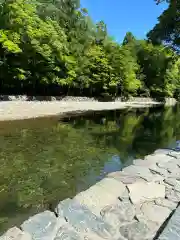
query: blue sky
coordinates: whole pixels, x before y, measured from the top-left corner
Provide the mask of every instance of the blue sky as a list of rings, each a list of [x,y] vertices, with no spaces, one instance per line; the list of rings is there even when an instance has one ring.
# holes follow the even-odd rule
[[[109,34],[115,38],[117,42],[122,42],[123,39],[127,31],[131,31],[138,39],[146,38],[146,34],[157,22],[157,17],[167,8],[167,4],[160,4],[157,6],[153,0],[81,0],[81,6],[87,8],[92,19],[96,22],[102,19],[107,25]]]

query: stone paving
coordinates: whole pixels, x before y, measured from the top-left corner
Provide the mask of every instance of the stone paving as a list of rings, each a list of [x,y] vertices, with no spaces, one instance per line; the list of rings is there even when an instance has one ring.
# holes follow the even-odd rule
[[[20,228],[14,227],[8,230],[4,235],[0,237],[0,240],[95,240],[100,240],[104,239],[115,240],[151,240],[155,239],[164,240],[171,239],[173,240],[180,239],[180,207],[178,207],[180,200],[180,150],[178,147],[174,149],[160,149],[142,159],[137,159],[133,161],[133,165],[125,168],[121,171],[108,174],[107,177],[85,191],[78,194],[72,199],[66,199],[60,202],[53,213],[48,210],[31,217],[20,226]]]

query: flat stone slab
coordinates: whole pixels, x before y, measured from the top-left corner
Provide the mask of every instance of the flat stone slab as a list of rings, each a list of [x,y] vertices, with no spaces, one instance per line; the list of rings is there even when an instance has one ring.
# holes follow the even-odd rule
[[[158,223],[150,220],[145,216],[141,210],[141,206],[138,206],[138,211],[137,209],[137,205],[136,208],[136,218],[138,221],[139,222],[145,223],[148,226],[150,234],[150,238],[146,238],[149,239],[151,239],[152,240],[153,238],[156,234],[159,229],[161,224]]]
[[[177,203],[174,202],[170,200],[163,198],[159,198],[155,200],[155,204],[161,206],[169,208],[170,210],[174,210],[177,206]]]
[[[120,171],[118,172],[109,173],[108,176],[109,178],[113,178],[125,184],[129,184],[133,183],[137,181],[141,181],[143,182],[147,181],[142,178],[137,176],[133,176],[130,174]]]
[[[129,192],[126,186],[124,193],[123,191],[123,193],[121,197],[119,197],[120,200],[124,202],[129,202],[130,200],[129,196]]]
[[[171,172],[168,177],[174,178],[178,180],[180,180],[180,170],[178,169],[171,169]]]
[[[169,221],[167,225],[159,237],[158,240],[179,240],[180,238],[180,207],[178,207],[173,215]]]
[[[133,165],[129,166],[123,169],[122,172],[125,173],[126,173],[133,176],[140,177],[146,180],[147,181],[152,181],[153,177],[153,175],[147,167],[143,166],[138,166]]]
[[[125,185],[113,179],[107,178],[97,184],[91,187],[85,191],[80,193],[74,197],[80,203],[88,207],[92,212],[98,216],[100,216],[100,211],[105,207],[111,204],[116,203],[117,199],[124,193],[125,189]],[[116,182],[116,183],[114,186],[113,184]]]
[[[152,202],[146,202],[142,204],[141,209],[142,212],[146,219],[151,221],[153,222],[157,222],[158,224],[162,224],[169,216],[171,212],[171,210],[169,208],[161,206],[159,206]]]
[[[151,160],[150,158],[149,160],[145,159],[144,160],[140,159],[135,159],[134,161],[133,159],[133,164],[137,166],[141,166],[148,167],[158,162],[156,161],[158,160],[154,159]]]
[[[168,171],[165,169],[159,167],[159,166],[155,164],[153,165],[152,165],[148,168],[155,173],[160,175],[164,177],[168,177],[169,175]]]
[[[180,151],[170,151],[169,154],[169,156],[173,157],[177,159],[180,159]]]
[[[110,205],[101,210],[101,215],[104,221],[109,223],[110,225],[115,226],[119,226],[123,223],[132,221],[135,216],[135,208],[130,202],[126,201],[127,202],[119,202],[119,203],[114,205]]]
[[[146,224],[142,222],[133,222],[133,223],[121,226],[119,230],[122,236],[128,239],[129,240],[144,240],[149,238],[150,236],[151,238],[151,233],[149,228],[148,228],[147,224]]]
[[[140,222],[141,222],[145,223],[148,227],[151,234],[150,239],[153,239],[153,236],[155,236],[160,227],[161,224],[148,219],[147,216],[145,216],[141,210],[141,208],[137,213],[136,211],[136,219]],[[137,211],[137,209],[135,210]]]
[[[165,196],[165,186],[152,182],[142,183],[144,182],[138,182],[136,183],[127,185],[127,186],[129,190],[129,195],[132,202],[132,203],[136,204],[149,200],[153,200],[157,198],[164,198]]]
[[[163,168],[169,171],[169,172],[173,172],[175,170],[179,170],[180,173],[180,169],[178,165],[177,160],[176,162],[174,158],[173,160],[166,162],[160,162],[156,164],[161,168]],[[180,165],[180,162],[179,163]]]
[[[110,193],[115,197],[113,198],[117,198],[119,197],[124,193],[125,189],[125,185],[121,182],[120,182],[113,178],[104,178],[104,179],[97,183],[96,182],[96,186],[103,188],[106,192]]]
[[[83,240],[83,237],[82,237],[68,224],[61,226],[58,230],[54,239],[52,240]]]
[[[131,165],[131,166],[124,168],[122,173],[131,175],[131,177],[138,178],[138,177],[144,179],[145,181],[152,182],[160,182],[164,180],[164,173],[166,177],[168,175],[166,170],[164,169],[159,168],[156,164],[157,163],[151,163],[153,164],[148,164],[148,166]],[[145,162],[148,161],[149,163],[149,160],[141,160]],[[151,171],[149,171],[153,169],[153,170],[158,170],[153,172]]]
[[[0,237],[0,240],[32,240],[32,238],[30,234],[26,232],[21,231],[19,228],[15,227],[14,227],[10,229],[4,234]]]
[[[114,228],[107,223],[104,222],[101,217],[98,217],[91,212],[86,206],[82,205],[75,199],[66,199],[58,204],[57,208],[55,210],[59,217],[64,217],[73,228],[79,233],[89,236],[95,236],[95,237],[91,239],[97,239],[101,238],[106,239],[112,239],[116,232]]]
[[[154,154],[166,154],[166,155],[172,150],[168,149],[156,149],[158,150],[154,151]]]
[[[177,180],[173,178],[168,178],[163,181],[173,187],[174,190],[178,192],[180,192],[180,181]]]
[[[176,203],[180,202],[180,193],[176,191],[172,188],[170,187],[166,187],[165,190],[166,188],[165,194],[167,199],[168,199],[174,202],[178,202]]]
[[[41,239],[43,240],[50,239],[54,239],[54,238],[56,235],[56,233],[60,226],[61,226],[67,223],[66,222],[65,219],[61,218],[57,218],[54,213],[50,212],[51,211],[46,211],[35,215],[31,217],[22,224],[21,227],[22,230],[29,233],[32,237],[33,240],[37,240]]]
[[[162,162],[167,162],[172,160],[172,157],[166,154],[162,153],[153,153],[155,154],[148,155],[143,159],[148,160],[150,160],[157,163]]]

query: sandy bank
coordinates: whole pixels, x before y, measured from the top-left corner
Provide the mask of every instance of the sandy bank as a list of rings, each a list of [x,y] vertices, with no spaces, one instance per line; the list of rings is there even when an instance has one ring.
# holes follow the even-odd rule
[[[160,104],[154,101],[150,102],[117,102],[119,101],[113,102],[93,102],[85,101],[81,102],[69,101],[68,102],[64,101],[12,101],[2,101],[4,102],[0,102],[0,121],[11,120],[27,119],[32,118],[36,118],[46,116],[61,116],[64,114],[72,112],[77,112],[107,110],[119,109],[130,108],[140,108],[150,106],[155,106]]]

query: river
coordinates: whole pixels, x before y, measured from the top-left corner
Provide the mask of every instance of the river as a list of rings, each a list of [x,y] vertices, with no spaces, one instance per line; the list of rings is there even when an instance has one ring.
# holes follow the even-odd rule
[[[162,107],[115,111],[90,112],[83,115],[68,117],[60,120],[56,117],[17,121],[0,122],[0,233],[15,224],[18,225],[29,216],[48,208],[51,209],[61,200],[68,197],[72,197],[77,193],[87,188],[104,177],[107,173],[119,170],[123,167],[131,164],[134,158],[141,158],[159,148],[164,148],[173,146],[176,141],[180,139],[180,105],[172,107]]]

